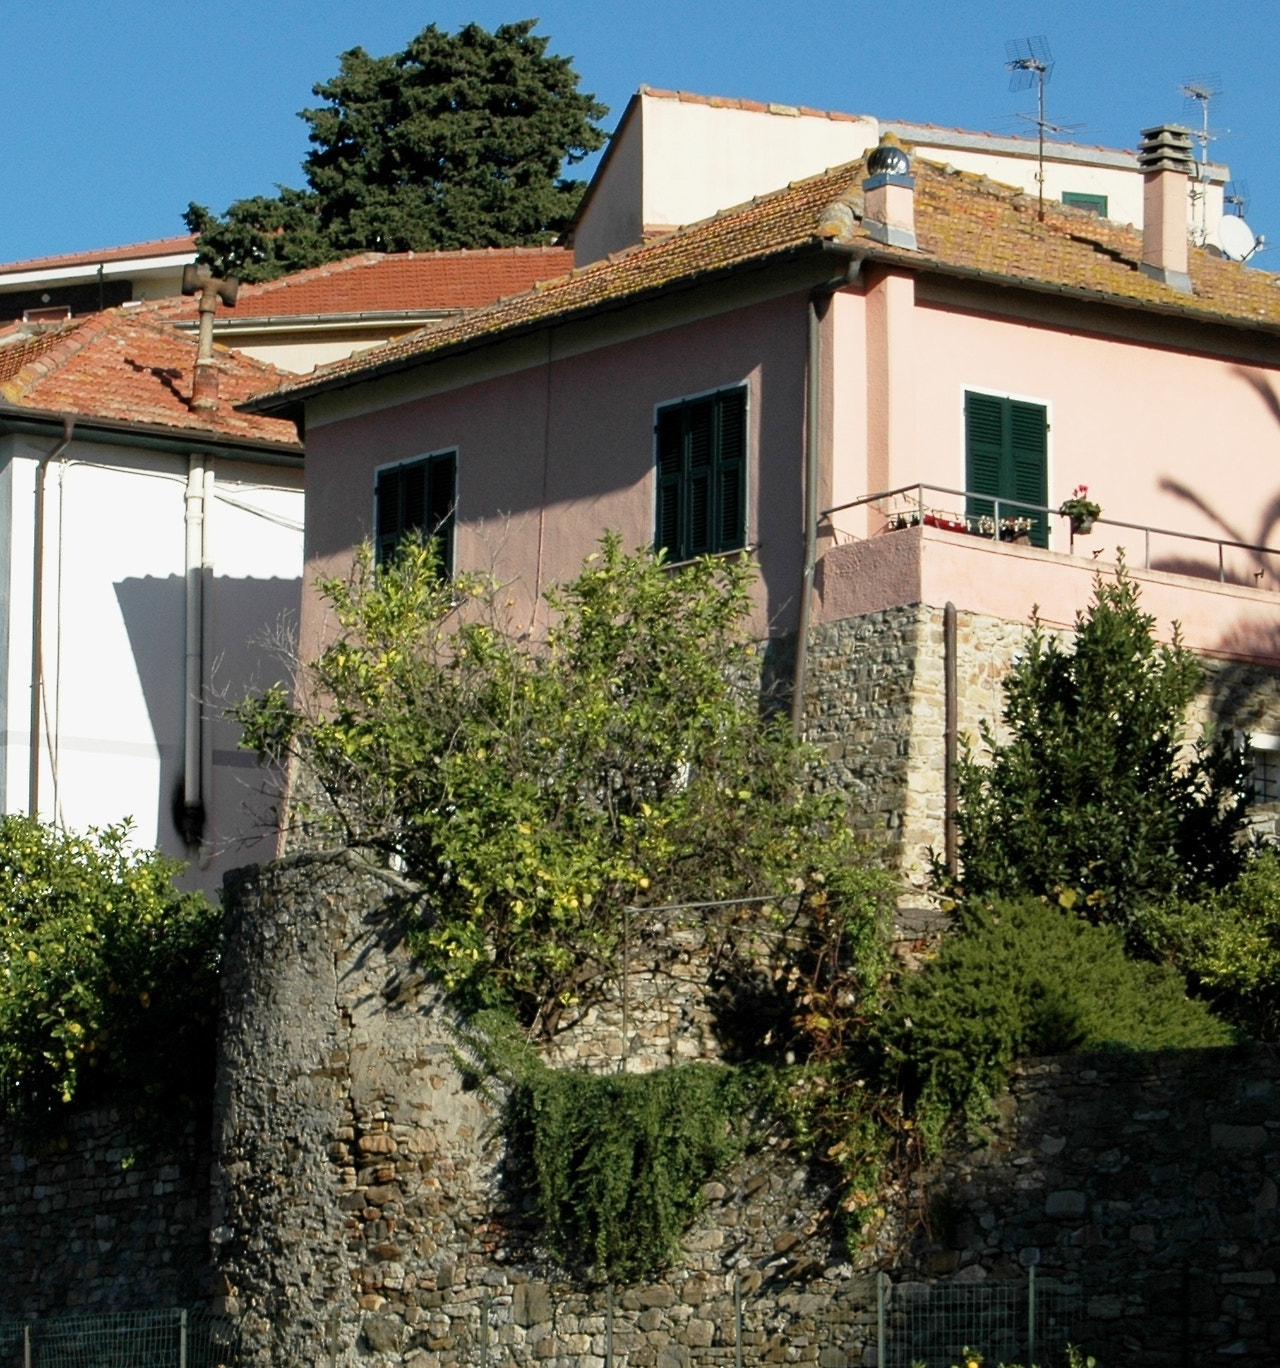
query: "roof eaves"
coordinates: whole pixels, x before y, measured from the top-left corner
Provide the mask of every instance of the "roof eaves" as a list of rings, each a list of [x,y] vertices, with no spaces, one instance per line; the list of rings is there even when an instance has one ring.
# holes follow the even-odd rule
[[[792,243],[716,268],[698,270],[652,286],[480,334],[434,349],[415,352],[329,378],[318,377],[312,384],[262,394],[236,406],[239,411],[298,419],[306,402],[320,394],[353,387],[425,365],[594,316],[632,307],[673,291],[685,291],[748,270],[761,269],[788,257],[826,248],[828,240],[816,236],[801,243]]]
[[[265,463],[299,468],[304,464],[301,444],[214,433],[210,430],[133,422],[88,416],[72,412],[49,410],[0,402],[0,432],[43,432],[52,428],[61,430],[67,421],[72,422],[77,434],[94,435],[114,445],[132,444],[153,449],[177,451],[215,451],[230,458],[251,459]]]
[[[1280,323],[1267,320],[1254,320],[1235,314],[1228,314],[1172,301],[1165,302],[1040,280],[1030,277],[1013,276],[916,255],[909,256],[869,242],[865,252],[867,260],[925,273],[930,273],[1012,289],[1019,289],[1149,314],[1154,313],[1187,321],[1257,332],[1280,337]]]

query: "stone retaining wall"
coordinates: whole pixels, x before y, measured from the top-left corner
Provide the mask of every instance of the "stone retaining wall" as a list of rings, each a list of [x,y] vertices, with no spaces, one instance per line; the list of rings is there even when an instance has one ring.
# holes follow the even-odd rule
[[[943,608],[915,603],[817,626],[811,639],[806,698],[806,736],[821,752],[817,772],[820,783],[847,790],[858,829],[886,847],[911,887],[922,891],[928,881],[930,851],[943,850],[945,807],[944,780],[945,706]],[[1029,625],[960,610],[957,614],[957,708],[959,732],[979,751],[980,723],[985,719],[1002,741],[1003,679],[1027,640]],[[1239,731],[1280,734],[1280,671],[1236,661],[1205,658],[1206,686],[1187,718],[1192,735],[1206,725],[1218,733]],[[1273,835],[1280,811],[1278,802],[1258,807],[1258,828]]]
[[[105,1109],[73,1114],[62,1139],[48,1146],[26,1144],[9,1128],[0,1128],[0,1216],[5,1236],[0,1242],[0,1317],[30,1317],[68,1311],[146,1310],[204,1305],[209,1295],[209,1136],[192,1128],[172,1155],[139,1153],[139,1136],[123,1127],[117,1114]]]
[[[484,1352],[550,1368],[600,1368],[607,1293],[584,1291],[540,1249],[528,1205],[517,1190],[497,1123],[501,1099],[471,1085],[461,1065],[452,1016],[438,989],[417,971],[397,932],[397,915],[408,888],[351,857],[302,856],[234,877],[225,894],[231,912],[215,1134],[222,1154],[213,1185],[218,1307],[242,1316],[249,1364],[416,1364],[423,1368],[480,1362]],[[768,1147],[708,1189],[705,1215],[686,1238],[681,1265],[659,1284],[617,1292],[613,1346],[633,1368],[686,1368],[691,1360],[733,1362],[734,1290],[747,1297],[744,1332],[757,1357],[813,1362],[836,1334],[842,1361],[860,1361],[875,1316],[865,1288],[821,1218],[826,1189],[782,1149]],[[635,1009],[628,1014],[629,1068],[641,1069],[717,1050],[701,939],[676,928],[674,962],[665,956],[655,979],[651,959],[638,955]],[[616,993],[557,1038],[554,1055],[564,1065],[615,1068],[623,1039]]]
[[[1033,1262],[1041,1275],[1083,1288],[1086,1316],[1072,1333],[1102,1364],[1165,1368],[1234,1358],[1259,1365],[1280,1363],[1280,1048],[1255,1046],[1229,1050],[1083,1056],[1030,1062],[1015,1072],[1010,1093],[1000,1100],[987,1142],[951,1155],[931,1176],[923,1199],[933,1214],[933,1239],[922,1242],[913,1268],[919,1276],[947,1276],[968,1282],[1019,1276]]]

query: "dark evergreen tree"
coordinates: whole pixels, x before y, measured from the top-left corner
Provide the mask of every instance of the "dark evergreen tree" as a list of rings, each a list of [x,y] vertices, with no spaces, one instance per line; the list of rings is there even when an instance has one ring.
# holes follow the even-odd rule
[[[1090,608],[1077,618],[1073,641],[1065,646],[1035,619],[1026,649],[1005,680],[1003,720],[1009,739],[1000,743],[984,721],[981,735],[992,761],[984,765],[967,753],[960,762],[958,823],[962,841],[964,892],[981,897],[1021,894],[1046,895],[1096,921],[1128,921],[1143,902],[1192,889],[1223,886],[1238,874],[1246,853],[1242,842],[1248,790],[1243,757],[1226,738],[1205,738],[1184,747],[1185,712],[1204,681],[1201,666],[1179,640],[1164,646],[1153,639],[1154,619],[1140,609],[1138,588],[1121,566],[1114,582],[1097,578]]]
[[[312,89],[325,104],[302,111],[313,147],[303,164],[309,188],[236,201],[221,219],[193,202],[184,216],[189,228],[201,235],[201,258],[248,281],[266,279],[357,252],[449,249],[543,243],[567,226],[581,196],[584,182],[561,179],[561,170],[602,146],[606,136],[597,125],[608,109],[579,89],[571,59],[547,54],[548,39],[531,34],[537,20],[525,20],[488,31],[473,23],[452,34],[430,24],[400,52],[376,58],[358,47],[342,54],[337,77]]]

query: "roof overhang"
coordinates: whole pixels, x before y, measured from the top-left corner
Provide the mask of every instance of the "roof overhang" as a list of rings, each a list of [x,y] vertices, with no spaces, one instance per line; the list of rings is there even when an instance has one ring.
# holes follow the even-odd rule
[[[109,445],[124,446],[179,454],[212,453],[221,458],[299,469],[303,468],[304,460],[299,444],[232,437],[194,429],[188,430],[155,424],[135,423],[0,403],[0,434],[60,435],[68,421],[73,423],[77,437]]]
[[[629,308],[672,293],[687,291],[746,272],[758,270],[811,253],[857,258],[900,271],[940,276],[988,286],[1105,306],[1148,316],[1156,316],[1280,339],[1280,323],[1224,315],[1195,307],[1193,299],[1184,304],[1135,299],[1076,286],[1061,285],[950,264],[913,252],[886,248],[869,239],[844,242],[818,237],[712,270],[703,270],[639,291],[465,339],[432,350],[396,357],[328,378],[321,375],[284,393],[267,393],[236,406],[242,411],[290,418],[301,427],[307,402],[315,397],[353,387],[600,314]]]

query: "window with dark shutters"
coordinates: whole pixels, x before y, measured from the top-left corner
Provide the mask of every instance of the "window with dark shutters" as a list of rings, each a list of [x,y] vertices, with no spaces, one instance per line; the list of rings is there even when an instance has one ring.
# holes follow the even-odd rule
[[[675,561],[744,547],[746,535],[746,387],[737,387],[659,409],[656,430],[657,485],[655,545]]]
[[[375,543],[377,559],[380,563],[388,560],[406,535],[417,533],[437,538],[442,573],[447,576],[452,573],[456,492],[457,452],[449,450],[378,471],[375,495]]]
[[[1031,541],[1042,548],[1048,545],[1048,518],[1041,509],[1047,504],[1047,410],[1045,406],[970,391],[965,395],[966,487],[970,494],[965,512],[972,518],[994,516],[998,498],[1000,518],[1027,517],[1032,521]]]

